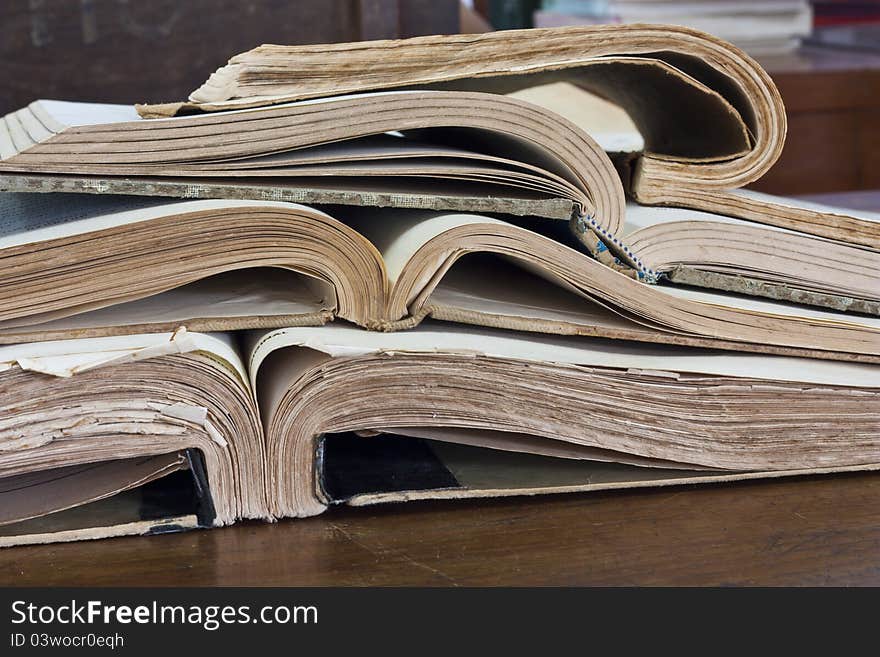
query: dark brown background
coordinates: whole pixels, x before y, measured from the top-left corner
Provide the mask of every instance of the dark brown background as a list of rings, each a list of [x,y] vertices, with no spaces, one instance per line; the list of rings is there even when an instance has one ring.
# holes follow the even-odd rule
[[[809,47],[790,55],[761,58],[761,62],[775,80],[785,102],[789,123],[789,132],[781,158],[767,174],[752,187],[771,193],[785,195],[812,194],[855,190],[880,189],[880,54]]]
[[[176,101],[184,98],[233,55],[264,43],[299,44],[336,42],[458,32],[459,13],[457,0],[184,0],[4,0],[0,5],[0,114],[8,113],[38,98],[126,103]]]

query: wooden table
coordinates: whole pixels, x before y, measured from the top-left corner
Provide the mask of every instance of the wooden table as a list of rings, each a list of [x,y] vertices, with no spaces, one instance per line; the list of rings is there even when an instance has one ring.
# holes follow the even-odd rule
[[[338,509],[313,519],[284,521],[271,525],[248,523],[227,528],[160,536],[111,539],[103,541],[7,549],[0,552],[0,584],[44,585],[698,585],[880,585],[880,475],[856,474],[716,486],[709,485],[662,490],[455,503],[413,503],[380,508]]]
[[[179,534],[0,550],[0,585],[696,585],[880,585],[880,474],[850,474],[722,485],[706,485],[653,490],[472,502],[415,503],[363,509],[339,508],[312,519],[283,521],[275,524],[245,523],[228,528]],[[813,196],[814,201],[880,211],[880,192]]]

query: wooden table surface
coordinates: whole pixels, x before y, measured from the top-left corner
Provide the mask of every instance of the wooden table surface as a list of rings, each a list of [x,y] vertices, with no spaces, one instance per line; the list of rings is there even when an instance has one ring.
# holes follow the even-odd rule
[[[247,523],[226,528],[174,534],[0,550],[0,583],[23,585],[463,585],[880,585],[880,475],[852,474],[782,481],[627,492],[476,502],[411,503],[378,508],[336,509],[320,517],[269,524]]]
[[[134,537],[0,550],[0,585],[280,585],[880,585],[880,473],[861,473],[718,485],[482,501],[418,502],[370,508],[337,508],[315,518],[266,524],[250,522],[226,528],[148,537]],[[811,200],[880,211],[880,192],[815,196]]]

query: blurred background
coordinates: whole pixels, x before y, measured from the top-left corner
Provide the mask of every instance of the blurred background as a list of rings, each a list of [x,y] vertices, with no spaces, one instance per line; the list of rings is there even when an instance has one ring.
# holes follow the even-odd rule
[[[232,55],[263,43],[304,44],[405,37],[436,33],[481,32],[499,29],[636,22],[668,23],[696,27],[738,44],[761,62],[781,89],[789,117],[789,135],[782,158],[754,187],[775,194],[802,195],[848,192],[847,205],[858,208],[863,191],[866,207],[876,205],[880,186],[880,1],[820,0],[194,0],[4,0],[0,5],[0,115],[40,98],[127,103],[181,101]]]

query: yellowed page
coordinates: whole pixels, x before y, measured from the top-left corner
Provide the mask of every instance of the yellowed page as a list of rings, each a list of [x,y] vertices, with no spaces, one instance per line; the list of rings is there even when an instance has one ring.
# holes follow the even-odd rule
[[[644,141],[635,124],[626,111],[619,106],[571,83],[565,81],[525,88],[506,95],[544,107],[567,119],[586,132],[607,152],[620,153],[637,153],[643,151],[645,147]]]
[[[72,236],[174,215],[207,210],[221,211],[226,208],[261,207],[289,209],[321,214],[317,210],[293,203],[269,201],[219,200],[168,201],[149,197],[108,197],[73,194],[41,194],[9,193],[0,195],[0,249]]]
[[[439,214],[434,212],[400,210],[393,213],[371,210],[358,210],[344,221],[371,241],[381,253],[386,266],[389,283],[393,286],[414,254],[433,238],[453,228],[465,225],[488,224],[505,225],[504,221],[480,215],[450,213]]]
[[[102,366],[164,355],[202,351],[212,354],[240,377],[243,383],[248,380],[245,368],[238,352],[234,335],[221,333],[207,334],[178,331],[173,333],[129,335],[52,341],[19,344],[0,347],[0,371],[14,367],[53,374],[59,376],[73,376],[76,372]]]
[[[255,334],[250,337],[249,368],[253,384],[261,363],[272,351],[290,346],[302,346],[336,357],[354,356],[385,351],[469,353],[518,360],[582,365],[674,373],[689,373],[842,386],[873,387],[880,385],[880,369],[872,365],[825,360],[705,350],[655,344],[592,340],[500,331],[482,328],[425,322],[414,330],[392,333],[373,332],[335,323],[321,327],[298,327]]]

